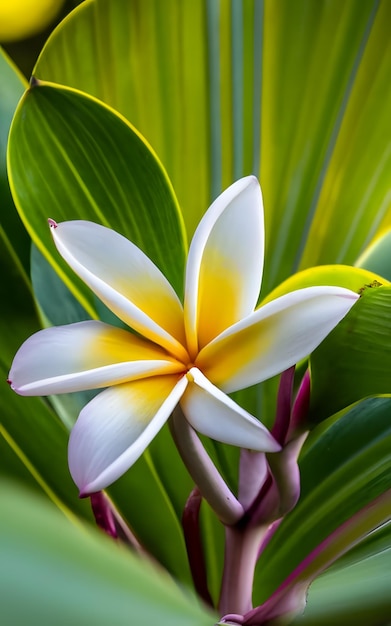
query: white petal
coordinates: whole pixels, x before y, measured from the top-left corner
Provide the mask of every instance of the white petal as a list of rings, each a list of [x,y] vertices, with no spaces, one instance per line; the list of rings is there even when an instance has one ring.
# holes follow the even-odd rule
[[[242,408],[228,396],[216,387],[196,368],[192,368],[188,374],[188,379],[192,380],[180,402],[182,410],[190,424],[201,433],[218,441],[258,451],[275,452],[280,450],[280,446],[262,423]]]
[[[21,395],[44,395],[71,392],[108,386],[158,373],[173,373],[182,371],[184,366],[168,356],[165,351],[151,342],[144,340],[129,332],[97,321],[86,321],[78,323],[45,329],[34,334],[21,346],[14,359],[9,376],[9,381],[13,389]]]
[[[148,379],[140,380],[107,389],[90,401],[81,412],[70,436],[68,455],[70,472],[82,495],[87,495],[105,488],[126,472],[141,455],[169,417],[183,393],[188,383],[186,376],[182,376],[178,381],[178,376],[159,376]]]
[[[356,293],[344,288],[323,286],[303,289],[285,295],[259,308],[252,314],[223,333],[201,351],[194,364],[215,384],[225,391],[230,392],[247,387],[267,379],[287,369],[311,353],[348,312],[359,297]]]
[[[197,351],[228,327],[253,311],[258,299],[262,277],[264,250],[264,231],[262,194],[256,177],[250,176],[236,182],[220,195],[211,206],[201,221],[192,240],[188,257],[185,292],[185,322],[189,348],[193,359]]]
[[[185,337],[182,305],[171,286],[161,272],[143,252],[123,236],[103,226],[88,221],[71,221],[57,224],[50,220],[51,230],[57,249],[70,266],[109,308],[123,321],[142,335],[175,353],[178,358],[188,359],[183,346]]]

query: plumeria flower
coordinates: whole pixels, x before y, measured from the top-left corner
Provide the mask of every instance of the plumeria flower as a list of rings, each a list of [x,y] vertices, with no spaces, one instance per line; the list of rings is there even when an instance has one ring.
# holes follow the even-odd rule
[[[68,264],[95,293],[133,332],[93,320],[41,330],[28,339],[17,352],[10,373],[11,387],[21,395],[48,395],[103,388],[82,410],[71,433],[69,445],[69,468],[82,496],[104,489],[125,472],[141,455],[179,403],[185,418],[195,430],[219,441],[258,451],[277,452],[281,447],[261,422],[238,405],[227,394],[267,379],[285,370],[309,354],[347,313],[358,298],[351,290],[335,287],[313,287],[294,291],[256,309],[262,279],[264,250],[263,204],[258,180],[251,176],[237,181],[215,200],[199,224],[189,250],[185,280],[185,296],[183,305],[163,274],[141,250],[121,235],[105,227],[87,221],[49,222],[56,247]]]

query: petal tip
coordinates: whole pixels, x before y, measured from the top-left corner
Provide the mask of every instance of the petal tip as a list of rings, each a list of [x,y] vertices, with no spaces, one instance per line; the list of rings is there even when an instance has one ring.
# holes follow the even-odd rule
[[[17,393],[18,393],[18,390],[12,380],[8,378],[6,381],[9,386],[11,389],[13,391]]]
[[[273,438],[273,442],[271,439],[270,442],[270,449],[266,452],[270,453],[274,453],[281,452],[283,448],[282,447],[278,442],[277,440]]]
[[[50,229],[54,229],[58,227],[58,226],[57,222],[50,218],[48,218],[48,222]]]
[[[255,175],[252,174],[247,177],[247,178],[250,184],[253,184],[257,186],[258,187],[260,187],[260,183],[258,179]]]

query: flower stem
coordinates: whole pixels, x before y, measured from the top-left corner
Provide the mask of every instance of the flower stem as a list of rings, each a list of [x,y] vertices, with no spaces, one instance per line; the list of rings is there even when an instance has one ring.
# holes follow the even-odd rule
[[[91,494],[90,498],[92,510],[97,524],[105,533],[113,538],[117,539],[118,537],[114,516],[109,502],[104,493],[102,491]]]
[[[276,413],[274,425],[271,433],[282,446],[285,442],[290,423],[292,398],[293,386],[295,370],[295,366],[294,366],[281,373],[278,391]]]
[[[226,536],[224,570],[219,606],[219,610],[222,615],[229,614],[244,614],[252,609],[252,592],[254,573],[258,555],[258,548],[267,529],[265,526],[255,526],[238,524],[234,526],[226,526]]]
[[[205,603],[213,607],[213,602],[208,589],[207,582],[207,575],[205,559],[200,530],[199,517],[202,500],[202,495],[197,487],[192,490],[186,503],[182,517],[182,523],[189,563],[195,588],[199,596],[203,599]]]
[[[228,487],[206,451],[195,431],[187,421],[179,407],[176,408],[170,419],[170,426],[172,434],[185,466],[205,499],[222,522],[229,525],[237,523],[245,513],[243,507]]]

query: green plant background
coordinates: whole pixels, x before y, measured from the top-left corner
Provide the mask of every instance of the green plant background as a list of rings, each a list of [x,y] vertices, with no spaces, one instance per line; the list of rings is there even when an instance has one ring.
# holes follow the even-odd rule
[[[313,383],[311,418],[314,427],[300,460],[303,490],[299,505],[280,527],[258,565],[253,601],[263,601],[314,547],[391,488],[390,408],[390,265],[391,95],[391,3],[387,0],[253,0],[86,0],[61,22],[48,39],[33,70],[35,81],[26,92],[27,82],[5,53],[0,57],[1,329],[1,365],[4,381],[15,352],[23,340],[40,327],[94,317],[111,318],[58,257],[50,240],[46,220],[83,218],[106,224],[125,234],[150,255],[181,294],[186,249],[197,222],[219,192],[240,176],[253,173],[259,177],[263,190],[267,238],[263,298],[293,273],[316,265],[345,264],[366,268],[367,274],[339,267],[322,269],[322,282],[362,286],[384,276],[382,288],[366,290],[355,309],[310,358]],[[0,393],[0,471],[5,481],[1,487],[0,584],[3,616],[9,624],[93,623],[182,625],[211,624],[217,620],[184,588],[191,587],[180,518],[192,484],[164,428],[136,465],[107,492],[142,543],[181,585],[120,549],[113,549],[91,526],[92,517],[88,502],[78,499],[66,465],[67,434],[86,398],[82,395],[43,399],[17,397],[5,384]],[[357,546],[312,584],[305,613],[295,623],[376,626],[391,616],[389,524],[360,542],[370,529],[363,523]],[[202,513],[209,585],[215,601],[218,597],[222,566],[222,531],[206,505]],[[243,404],[270,425],[273,419],[277,379],[237,395]],[[238,451],[207,441],[208,449],[226,479],[235,487]],[[294,277],[295,288],[306,285],[308,273]],[[310,280],[317,283],[321,270],[310,270]],[[390,512],[380,510],[379,524],[387,521]],[[12,118],[6,178],[6,145]],[[332,546],[325,559],[339,556]]]

